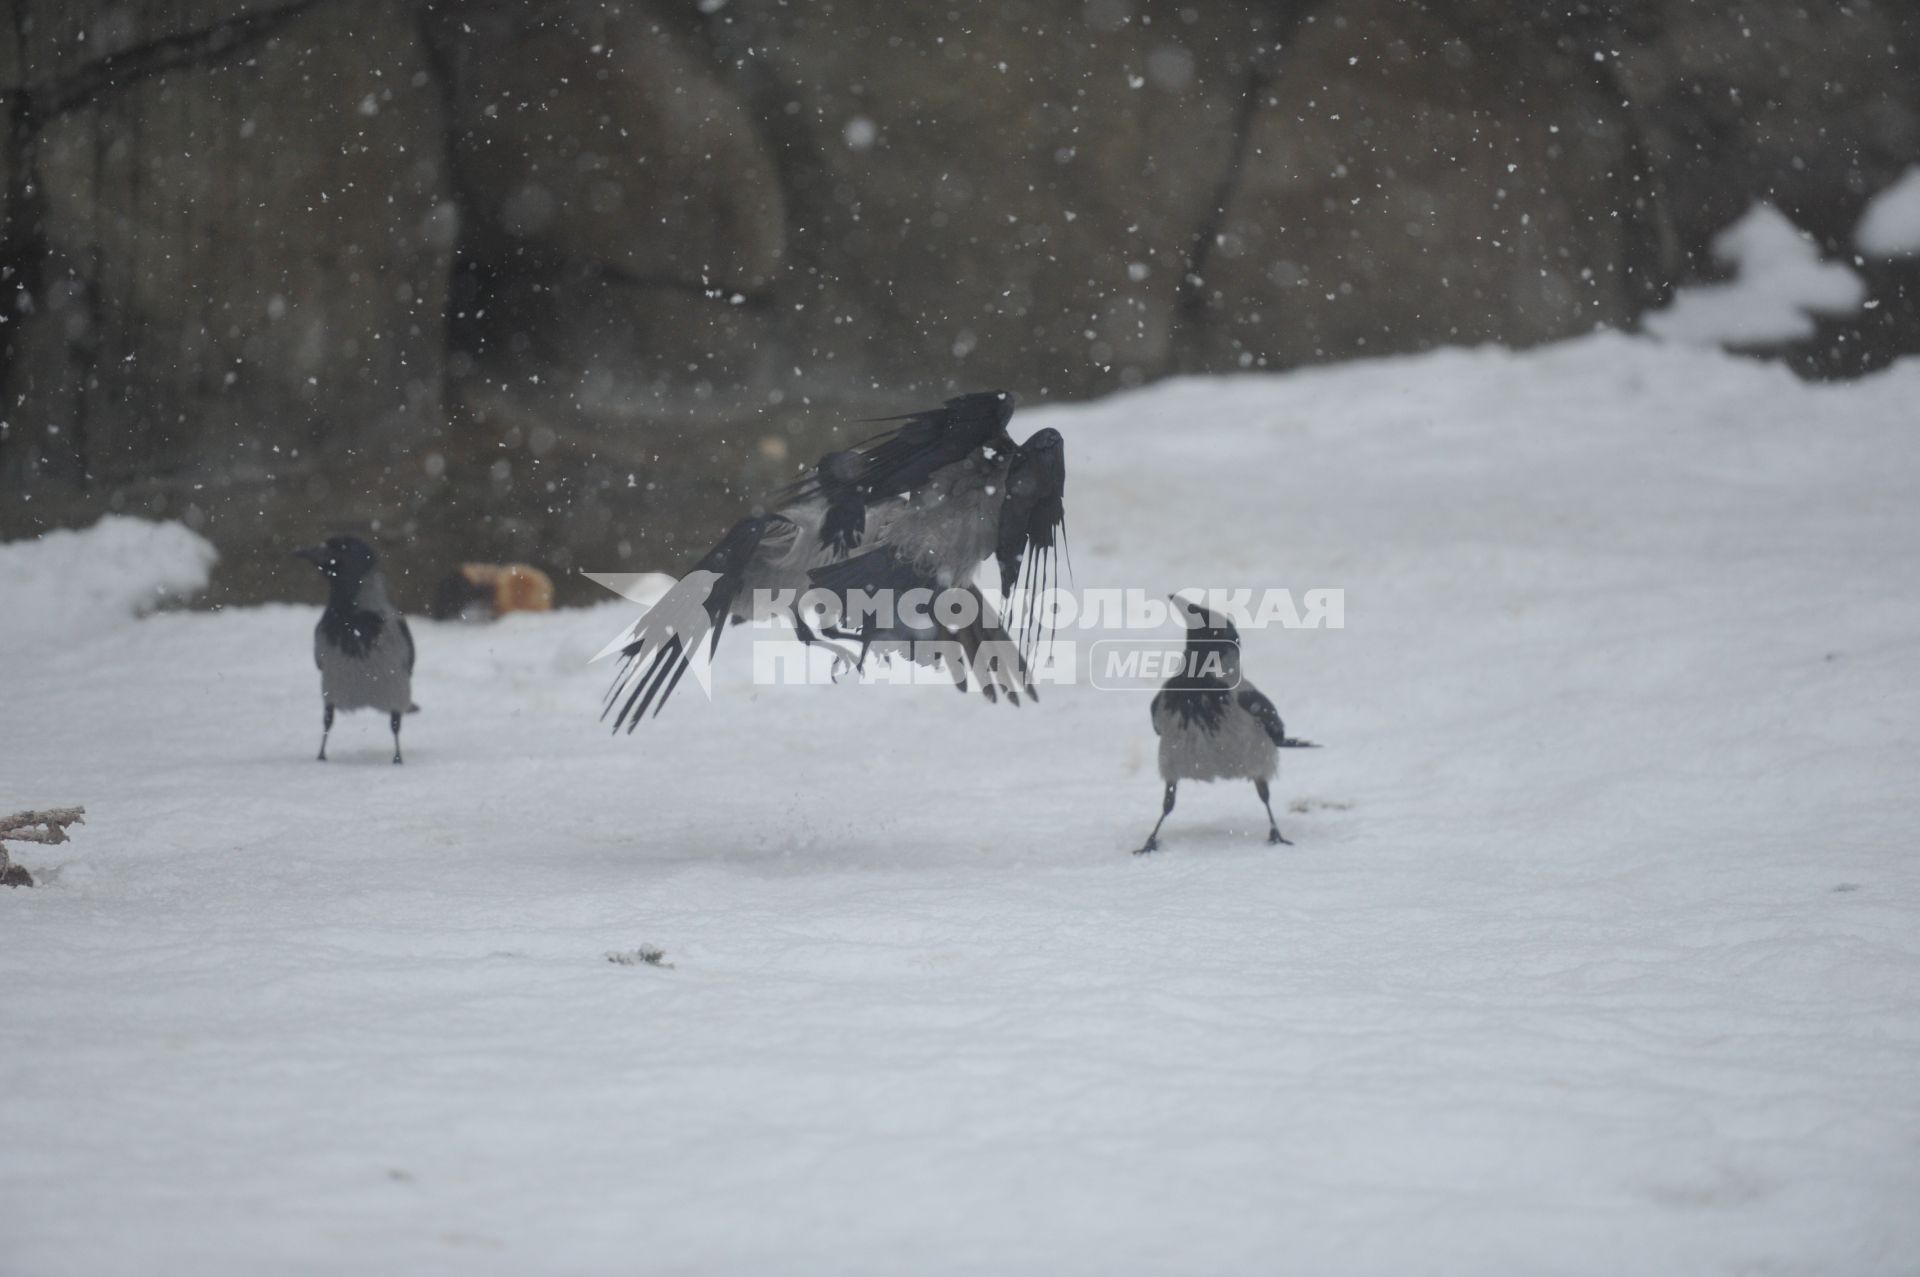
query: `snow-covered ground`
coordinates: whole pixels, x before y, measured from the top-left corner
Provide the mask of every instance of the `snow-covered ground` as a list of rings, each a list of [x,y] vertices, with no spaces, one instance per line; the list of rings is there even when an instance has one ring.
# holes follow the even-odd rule
[[[0,630],[0,809],[84,802],[90,816],[70,846],[21,850],[43,886],[0,894],[0,1272],[19,1274],[1033,1273],[1892,1274],[1920,1266],[1920,447],[1920,363],[1830,388],[1717,353],[1604,336],[1525,354],[1460,351],[1277,376],[1173,382],[1096,404],[1022,414],[1067,433],[1073,562],[1079,587],[1342,586],[1346,629],[1249,633],[1248,670],[1320,752],[1290,755],[1278,788],[1292,848],[1270,848],[1248,789],[1187,786],[1156,857],[1132,857],[1159,804],[1144,697],[1065,687],[1018,711],[936,688],[753,688],[746,642],[722,644],[712,703],[686,692],[635,736],[610,739],[594,720],[609,670],[584,663],[633,611],[623,603],[472,628],[416,623],[421,662],[402,769],[377,718],[344,718],[322,767],[309,606],[101,621],[34,568],[34,546],[0,551],[7,610],[77,618]],[[672,969],[606,959],[651,944]]]

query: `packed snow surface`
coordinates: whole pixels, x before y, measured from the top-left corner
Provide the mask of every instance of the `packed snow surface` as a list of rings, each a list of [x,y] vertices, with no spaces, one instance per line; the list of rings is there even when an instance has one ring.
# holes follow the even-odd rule
[[[1845,264],[1824,261],[1815,242],[1775,207],[1762,202],[1716,236],[1711,246],[1716,260],[1736,273],[1729,282],[1690,286],[1679,290],[1668,308],[1645,317],[1646,330],[1663,339],[1687,344],[1756,347],[1805,339],[1815,334],[1815,316],[1843,316],[1855,313],[1866,299],[1866,287],[1858,275]]]
[[[1920,256],[1920,166],[1913,166],[1897,181],[1870,200],[1856,230],[1856,242],[1861,251],[1870,257],[1889,258]]]
[[[1016,710],[940,688],[752,686],[749,630],[722,643],[711,703],[689,689],[632,737],[610,738],[594,719],[609,670],[585,662],[635,611],[628,602],[472,627],[415,622],[420,664],[401,768],[378,716],[343,717],[321,766],[311,606],[91,619],[92,553],[50,580],[19,547],[0,555],[9,613],[76,618],[58,633],[0,630],[0,809],[85,803],[72,845],[20,850],[44,885],[0,894],[0,1270],[11,1275],[701,1273],[1885,1274],[1913,1270],[1920,1245],[1920,605],[1912,555],[1920,540],[1919,364],[1827,388],[1718,353],[1605,336],[1526,354],[1457,351],[1284,375],[1190,380],[1015,420],[1066,433],[1073,565],[1078,587],[1343,587],[1346,628],[1249,632],[1247,670],[1319,751],[1288,754],[1275,799],[1294,847],[1269,847],[1250,786],[1186,786],[1156,856],[1134,857],[1160,800],[1145,696],[1063,686]],[[137,599],[178,567],[158,528],[149,576],[112,525],[84,537]]]

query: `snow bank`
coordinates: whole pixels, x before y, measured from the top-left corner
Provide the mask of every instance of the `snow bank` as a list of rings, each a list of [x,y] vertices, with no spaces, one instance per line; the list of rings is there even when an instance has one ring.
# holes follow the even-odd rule
[[[209,542],[180,523],[148,521],[124,516],[106,516],[88,529],[52,531],[34,539],[0,544],[0,595],[9,601],[6,629],[12,638],[68,638],[114,626],[156,606],[203,589],[218,555]]]
[[[1894,258],[1920,255],[1920,166],[1915,166],[1896,182],[1876,195],[1869,203],[1856,230],[1856,244],[1864,255],[1877,258]]]
[[[1668,309],[1646,316],[1646,331],[1665,340],[1683,344],[1750,347],[1795,341],[1814,335],[1814,316],[1851,315],[1867,297],[1861,279],[1845,265],[1823,261],[1814,242],[1777,209],[1760,203],[1713,239],[1714,258],[1737,272],[1732,282],[1681,288]]]

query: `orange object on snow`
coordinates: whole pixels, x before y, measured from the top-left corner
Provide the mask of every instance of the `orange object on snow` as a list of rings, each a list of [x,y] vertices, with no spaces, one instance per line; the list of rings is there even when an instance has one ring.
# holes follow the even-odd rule
[[[437,619],[485,620],[518,611],[543,612],[553,609],[554,588],[551,579],[541,570],[526,564],[465,563],[442,581],[436,591],[432,614]]]

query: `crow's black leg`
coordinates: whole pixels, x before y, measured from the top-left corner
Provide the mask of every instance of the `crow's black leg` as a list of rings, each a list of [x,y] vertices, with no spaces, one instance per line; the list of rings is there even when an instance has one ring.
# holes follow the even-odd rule
[[[827,629],[817,632],[810,627],[796,607],[792,616],[797,638],[804,644],[823,646],[833,655],[835,663],[834,674],[836,681],[843,668],[857,669],[858,665],[852,654],[830,642],[826,641],[826,636],[841,637],[835,630]]]
[[[821,632],[826,636],[844,642],[860,644],[855,664],[855,669],[864,670],[864,663],[872,647],[874,630],[871,626],[864,626],[860,632],[847,631],[844,627],[828,627]]]
[[[1278,829],[1270,804],[1270,790],[1267,780],[1255,780],[1256,790],[1269,816],[1270,830],[1268,841],[1269,845],[1293,845],[1290,840],[1286,839]]]
[[[323,717],[323,734],[318,755],[318,761],[326,761],[326,744],[334,720],[335,708],[331,701],[323,702],[324,706]]]
[[[1169,781],[1166,786],[1162,811],[1160,816],[1144,845],[1135,851],[1136,855],[1151,853],[1157,849],[1157,836],[1167,816],[1174,809],[1177,781]]]
[[[390,714],[390,721],[395,747],[394,755],[392,760],[393,764],[399,765],[403,762],[400,748],[400,730],[403,713],[397,711]]]

